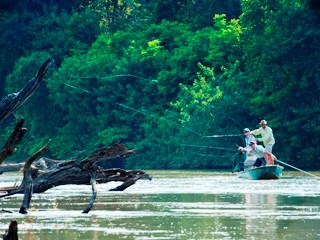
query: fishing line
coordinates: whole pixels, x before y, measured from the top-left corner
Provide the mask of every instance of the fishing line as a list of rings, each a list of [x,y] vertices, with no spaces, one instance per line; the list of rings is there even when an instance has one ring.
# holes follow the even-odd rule
[[[208,148],[221,150],[230,151],[234,151],[234,149],[232,148],[225,148],[221,147],[207,146],[199,145],[185,144],[181,144],[177,146],[193,147],[200,148]]]
[[[220,158],[232,158],[233,156],[232,155],[228,156],[217,155],[213,155],[201,154],[192,152],[191,154],[194,155],[204,157],[209,157],[213,158],[211,157],[215,158],[213,157]]]
[[[144,80],[146,80],[152,82],[158,82],[158,80],[153,79],[149,79],[139,76],[131,74],[119,74],[117,75],[108,76],[104,77],[96,76],[78,77],[79,76],[73,77],[68,77],[68,79],[90,79],[94,78],[101,79],[109,79],[123,77],[130,77],[139,79]]]
[[[195,131],[190,128],[184,126],[176,122],[174,122],[170,120],[163,117],[155,116],[157,115],[147,113],[140,110],[138,110],[120,103],[114,103],[120,106],[136,112],[159,119],[164,120],[173,124],[189,131],[201,137],[207,138],[211,138],[228,137],[233,137],[237,136],[238,137],[243,135],[241,134],[236,134],[220,135],[216,135],[206,136]]]
[[[197,132],[190,128],[184,126],[178,123],[168,119],[164,117],[160,117],[153,114],[148,113],[131,107],[125,105],[120,103],[115,102],[113,103],[122,107],[141,114],[166,121],[174,125],[187,130],[201,137],[208,138],[213,138],[232,137],[238,137],[243,135],[241,134],[233,134],[215,135],[210,135],[206,136]],[[62,82],[62,84],[71,88],[85,92],[94,95],[98,95],[86,89],[73,86],[73,85]],[[110,78],[114,77],[118,77],[129,76],[147,80],[149,80],[138,76],[137,76],[129,74],[122,74],[124,75],[119,75],[111,76]],[[88,78],[90,77],[85,77]]]
[[[140,110],[135,109],[133,108],[120,103],[114,103],[120,106],[136,112],[148,116],[163,120],[164,120],[175,125],[185,129],[199,136],[203,137],[203,135],[187,127],[183,126],[182,125],[171,120],[167,119],[163,117],[155,116],[157,115],[147,113]]]
[[[163,117],[155,116],[157,115],[152,114],[136,109],[133,108],[120,103],[115,102],[113,103],[122,107],[141,114],[152,117],[158,119],[164,120],[174,125],[178,126],[187,130],[199,136],[204,137],[203,135],[187,127],[183,126],[182,125],[171,120],[167,119]],[[88,90],[82,88],[76,87],[72,85],[65,83],[61,83],[64,85],[74,89],[78,90],[95,95],[98,95]]]
[[[94,93],[82,88],[79,88],[72,85],[65,83],[61,83],[69,87],[77,90],[81,90],[81,91],[95,95]]]

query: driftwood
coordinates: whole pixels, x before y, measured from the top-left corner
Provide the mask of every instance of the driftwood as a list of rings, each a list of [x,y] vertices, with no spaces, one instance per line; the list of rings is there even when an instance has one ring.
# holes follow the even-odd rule
[[[94,174],[96,174],[97,183],[106,183],[112,181],[119,181],[128,184],[128,181],[135,181],[139,179],[151,179],[143,170],[125,170],[116,168],[104,169],[97,165],[100,161],[105,161],[122,157],[124,155],[128,156],[134,154],[134,150],[128,150],[124,144],[115,144],[111,147],[107,148],[103,148],[97,151],[90,156],[80,161],[72,160],[54,160],[46,158],[39,159],[44,162],[49,167],[45,170],[37,168],[36,165],[30,164],[39,156],[46,151],[47,146],[40,150],[27,161],[23,169],[24,173],[28,172],[31,169],[30,174],[34,175],[33,180],[34,185],[33,190],[34,193],[42,193],[54,187],[62,185],[75,184],[91,185],[91,179]],[[25,179],[23,180],[21,185],[12,187],[0,188],[0,191],[6,191],[7,193],[0,196],[0,198],[19,193],[23,193]],[[123,188],[119,188],[119,192],[125,190],[127,187]]]
[[[8,231],[3,235],[3,240],[18,240],[18,225],[17,221],[13,220],[15,221],[11,221],[11,223],[10,223]]]
[[[143,179],[147,179],[151,180],[151,177],[142,170],[132,170],[128,171],[121,169],[114,168],[110,169],[104,169],[97,164],[100,162],[115,159],[134,154],[134,150],[128,150],[126,146],[122,144],[115,144],[111,147],[104,147],[96,151],[88,157],[80,161],[76,161],[75,159],[67,160],[57,160],[46,158],[40,158],[42,154],[46,152],[48,148],[48,143],[26,161],[22,170],[24,175],[22,182],[19,186],[16,186],[0,188],[0,192],[4,193],[0,197],[1,198],[16,194],[24,194],[23,201],[19,212],[23,214],[27,213],[32,197],[33,193],[41,193],[57,186],[73,184],[82,185],[92,185],[92,196],[89,205],[82,213],[88,213],[92,208],[97,195],[97,190],[96,185],[100,183],[105,183],[113,181],[123,182],[123,184],[109,191],[122,191],[134,184],[138,180]],[[14,132],[18,129],[23,129],[20,121]],[[6,142],[15,142],[9,140]],[[13,147],[9,143],[8,146]],[[10,135],[15,137],[15,134]],[[36,161],[39,157],[40,159]]]
[[[37,171],[32,167],[32,163],[40,156],[48,150],[48,145],[47,145],[41,149],[26,161],[23,171],[24,171],[24,177],[22,182],[22,186],[24,190],[24,196],[21,208],[20,207],[19,213],[20,213],[24,214],[28,212],[26,211],[29,207],[33,192],[34,178],[36,177]]]
[[[25,163],[10,163],[8,164],[4,164],[0,166],[0,174],[7,172],[16,172],[23,168],[24,164]]]
[[[27,160],[23,165],[23,179],[21,184],[9,187],[0,188],[0,199],[15,194],[24,194],[23,201],[19,212],[23,214],[27,213],[33,194],[45,192],[47,190],[62,185],[77,184],[92,185],[92,196],[90,202],[82,213],[88,213],[92,208],[97,196],[97,184],[115,181],[123,182],[123,184],[109,191],[122,191],[134,184],[138,179],[147,179],[151,180],[151,177],[142,170],[133,170],[127,171],[119,168],[105,169],[97,164],[102,161],[115,160],[134,153],[134,150],[128,150],[126,146],[122,144],[116,144],[111,147],[104,147],[95,152],[90,156],[80,161],[75,159],[67,160],[57,160],[46,158],[39,158],[49,149],[47,144]],[[40,84],[53,61],[49,59],[41,65],[41,66],[35,77],[30,80],[22,90],[17,93],[9,94],[0,101],[0,122],[10,115],[22,105],[34,92]],[[0,166],[4,160],[16,151],[16,147],[27,131],[23,126],[25,119],[21,119],[17,124],[13,132],[7,141],[0,153]],[[9,171],[13,169],[20,170],[23,164],[19,164],[11,164],[3,167],[9,167]],[[17,224],[13,222],[12,229],[17,229]],[[2,168],[0,174],[6,170]],[[16,238],[6,238],[10,240]]]

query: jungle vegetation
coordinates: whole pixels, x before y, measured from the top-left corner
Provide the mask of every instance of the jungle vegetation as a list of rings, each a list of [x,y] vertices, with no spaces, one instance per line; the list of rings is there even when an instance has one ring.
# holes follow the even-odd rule
[[[261,119],[266,119],[273,130],[276,140],[274,152],[279,159],[305,169],[320,169],[320,96],[320,8],[315,0],[288,0],[184,0],[130,0],[122,1],[100,0],[55,0],[47,1],[31,0],[15,1],[3,0],[0,4],[0,92],[2,96],[16,92],[35,74],[35,70],[47,59],[53,57],[55,64],[38,90],[16,113],[1,124],[1,144],[5,141],[17,120],[22,117],[26,119],[27,135],[10,161],[15,162],[23,161],[51,139],[48,156],[57,159],[89,154],[100,146],[122,143],[136,150],[137,154],[127,159],[127,168],[162,169],[209,169],[229,167],[237,145],[243,145],[242,128],[256,129]]]

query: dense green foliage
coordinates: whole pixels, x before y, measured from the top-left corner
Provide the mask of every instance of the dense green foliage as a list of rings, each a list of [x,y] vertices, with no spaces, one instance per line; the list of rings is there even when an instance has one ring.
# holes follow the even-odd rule
[[[34,74],[40,64],[49,57],[54,58],[56,65],[46,77],[46,81],[14,116],[25,118],[29,132],[12,160],[17,161],[23,160],[51,139],[49,156],[56,158],[71,158],[80,153],[86,155],[100,146],[121,142],[137,150],[137,155],[128,159],[128,168],[139,168],[178,169],[229,167],[237,144],[243,145],[242,128],[247,127],[256,128],[260,119],[267,119],[277,141],[273,152],[282,160],[305,169],[320,169],[320,152],[317,144],[320,140],[319,114],[320,66],[320,12],[316,2],[275,0],[181,1],[143,1],[139,0],[121,1],[97,0],[39,2],[35,0],[9,4],[4,0],[0,5],[0,40],[1,78],[0,91],[2,95],[18,91]],[[11,117],[1,124],[3,142],[11,130],[15,120]]]

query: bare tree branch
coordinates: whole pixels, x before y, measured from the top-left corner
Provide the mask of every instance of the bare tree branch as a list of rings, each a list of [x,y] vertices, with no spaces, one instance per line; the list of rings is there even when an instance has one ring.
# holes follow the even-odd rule
[[[38,87],[42,81],[49,68],[53,62],[53,59],[49,59],[42,64],[34,78],[33,78],[26,84],[24,88],[17,93],[13,93],[3,98],[0,102],[0,121],[4,120],[7,117],[16,110],[21,107],[24,102],[33,94]]]

